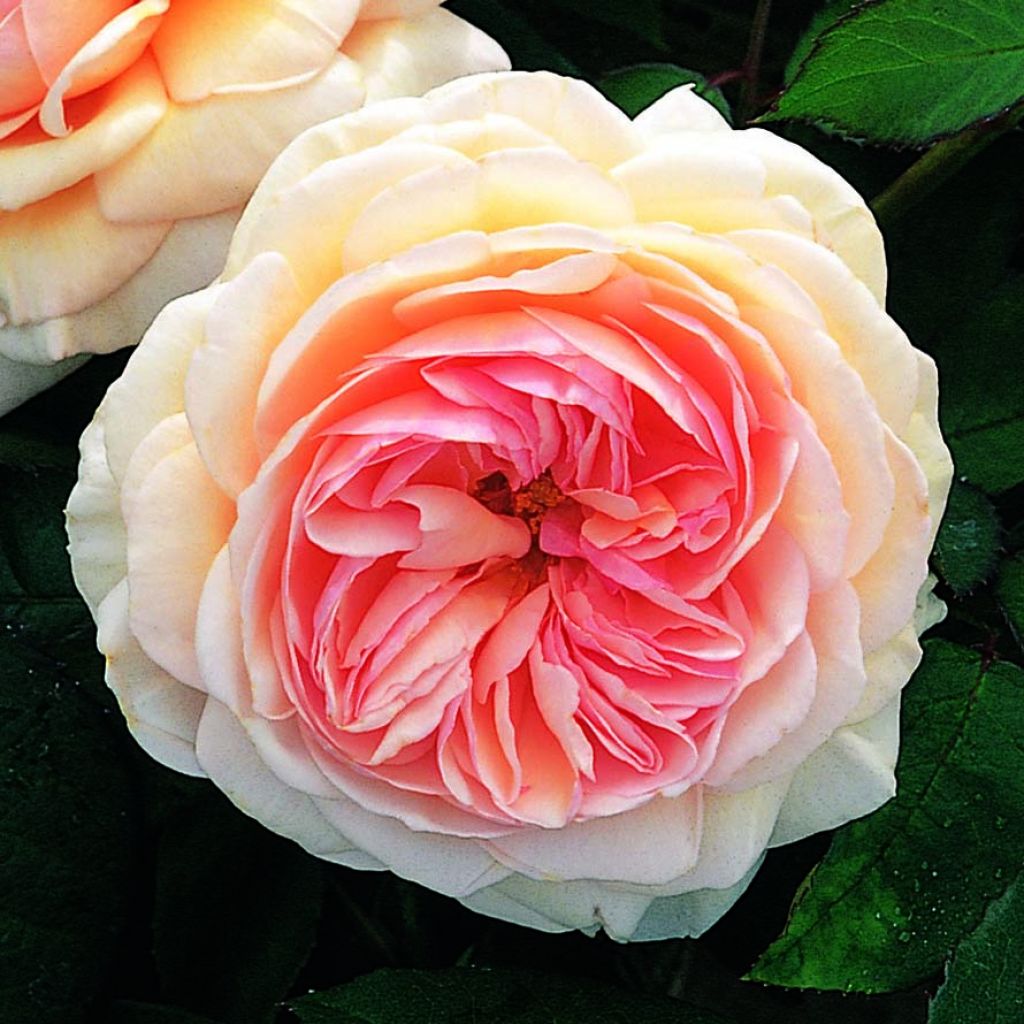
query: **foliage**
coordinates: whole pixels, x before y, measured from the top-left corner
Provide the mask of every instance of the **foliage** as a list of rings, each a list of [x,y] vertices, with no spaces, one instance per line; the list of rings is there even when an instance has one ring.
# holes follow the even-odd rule
[[[749,47],[755,7],[698,0],[452,0],[449,6],[499,37],[517,66],[580,74],[632,113],[676,83],[692,82],[737,123],[750,117],[812,149],[872,197],[886,189],[916,160],[915,148],[968,129],[971,159],[941,168],[911,209],[885,209],[891,312],[940,366],[942,419],[957,463],[957,481],[932,565],[949,610],[906,694],[899,797],[870,818],[774,852],[735,909],[701,939],[625,947],[601,938],[539,934],[474,915],[453,902],[385,874],[359,873],[324,864],[252,824],[208,785],[164,770],[137,751],[105,686],[91,620],[74,589],[64,549],[61,512],[74,475],[76,439],[126,356],[102,356],[0,422],[0,1002],[8,1023],[220,1024],[298,1020],[304,1024],[492,1021],[601,1024],[622,1020],[812,1024],[1011,1024],[1024,1018],[1024,898],[1021,879],[1024,820],[1024,532],[1020,514],[1024,490],[1024,247],[1022,243],[1024,136],[1004,117],[982,136],[975,127],[1020,104],[1024,87],[1024,0],[833,0],[827,5],[775,0],[761,54]]]

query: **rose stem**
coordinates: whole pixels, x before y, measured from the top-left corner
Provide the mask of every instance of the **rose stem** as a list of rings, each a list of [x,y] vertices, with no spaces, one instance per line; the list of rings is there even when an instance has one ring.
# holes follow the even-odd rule
[[[741,125],[746,124],[755,110],[760,82],[761,61],[771,7],[771,0],[758,0],[754,12],[746,55],[744,59],[741,91],[737,111],[737,123]]]
[[[939,141],[871,201],[870,205],[876,217],[883,226],[892,225],[950,178],[972,159],[1000,136],[1015,127],[1024,116],[1024,102],[1011,108],[994,118],[971,127],[952,137]]]

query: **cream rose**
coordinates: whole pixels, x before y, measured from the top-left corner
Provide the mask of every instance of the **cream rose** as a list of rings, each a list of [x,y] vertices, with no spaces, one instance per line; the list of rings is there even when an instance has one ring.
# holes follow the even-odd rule
[[[765,850],[867,813],[893,795],[900,692],[920,658],[915,608],[951,471],[936,424],[936,370],[882,310],[886,273],[880,236],[864,203],[842,179],[803,150],[762,130],[735,131],[688,89],[673,91],[632,122],[585,84],[545,73],[506,73],[453,82],[419,99],[382,103],[307,131],[276,160],[241,219],[219,282],[163,310],[83,436],[81,474],[67,513],[75,576],[96,617],[110,684],[138,741],[163,764],[212,779],[241,809],[325,859],[360,868],[392,870],[489,914],[547,930],[603,928],[619,939],[697,934],[714,922],[747,886]]]
[[[157,311],[170,299],[208,284],[218,274],[242,206],[275,156],[303,129],[373,100],[419,93],[459,75],[508,67],[506,56],[490,38],[438,7],[441,0],[96,0],[67,4],[52,0],[0,0],[0,246],[0,414],[73,368],[78,353],[110,351],[137,342]]]

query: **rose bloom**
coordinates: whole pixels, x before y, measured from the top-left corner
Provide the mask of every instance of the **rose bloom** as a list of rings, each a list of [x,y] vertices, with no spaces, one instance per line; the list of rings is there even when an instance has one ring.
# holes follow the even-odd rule
[[[157,311],[170,299],[208,284],[220,270],[242,206],[275,156],[303,129],[376,99],[418,94],[457,75],[509,66],[498,44],[438,6],[439,0],[111,0],[0,0],[0,414],[72,369],[76,353],[109,351],[137,342]]]
[[[893,794],[900,692],[917,663],[928,556],[951,468],[936,423],[936,370],[882,310],[886,271],[879,232],[859,195],[807,152],[762,130],[734,131],[688,88],[671,92],[632,122],[586,84],[542,72],[465,78],[418,98],[382,103],[309,130],[278,158],[242,216],[220,281],[162,311],[82,438],[81,476],[69,506],[75,576],[96,617],[109,680],[137,740],[164,765],[210,778],[243,810],[320,857],[357,868],[389,869],[495,916],[546,930],[603,928],[619,939],[697,934],[718,919],[747,885],[766,850],[871,811]]]

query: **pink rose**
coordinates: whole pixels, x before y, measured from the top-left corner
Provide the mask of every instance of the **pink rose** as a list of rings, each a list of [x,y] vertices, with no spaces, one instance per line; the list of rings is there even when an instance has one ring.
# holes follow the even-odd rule
[[[491,39],[437,6],[442,0],[247,0],[0,0],[0,246],[0,414],[78,365],[64,360],[79,353],[108,351],[135,343],[166,301],[209,283],[219,271],[242,206],[273,159],[301,130],[373,100],[422,92],[457,75],[507,67],[507,57]]]
[[[900,691],[920,658],[914,613],[951,469],[936,423],[936,370],[882,310],[885,269],[880,237],[867,207],[844,181],[801,149],[761,130],[733,131],[687,88],[672,92],[632,122],[585,84],[552,75],[507,73],[456,81],[419,99],[383,103],[305,132],[275,163],[241,219],[220,282],[165,308],[83,436],[81,475],[68,511],[75,576],[96,617],[110,683],[139,742],[165,765],[211,778],[240,808],[319,856],[358,868],[387,868],[496,916],[547,930],[604,928],[619,939],[700,933],[735,901],[770,847],[866,814],[893,795]]]

